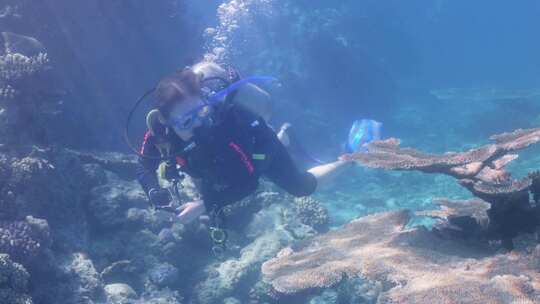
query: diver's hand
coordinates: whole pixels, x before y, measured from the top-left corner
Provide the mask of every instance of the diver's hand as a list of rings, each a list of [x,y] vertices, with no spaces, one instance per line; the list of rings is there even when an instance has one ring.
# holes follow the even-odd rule
[[[344,154],[338,157],[338,161],[340,161],[344,163],[348,163],[353,164],[355,163],[354,154]]]
[[[151,202],[154,206],[165,206],[169,205],[171,201],[171,197],[169,191],[165,189],[159,188],[160,189],[153,188],[149,190],[148,195],[149,198]]]
[[[198,218],[206,212],[206,210],[203,200],[198,200],[200,201],[197,201],[186,203],[179,207],[177,211],[181,213],[178,216],[179,220],[181,224],[187,224],[193,221]]]

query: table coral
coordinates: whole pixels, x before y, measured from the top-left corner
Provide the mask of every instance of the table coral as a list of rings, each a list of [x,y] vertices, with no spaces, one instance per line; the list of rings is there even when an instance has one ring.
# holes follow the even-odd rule
[[[477,197],[489,203],[491,207],[488,212],[490,221],[488,229],[491,237],[506,240],[506,244],[511,248],[511,239],[521,232],[531,232],[540,224],[535,207],[529,203],[529,193],[533,179],[529,177],[514,179],[506,169],[507,165],[517,158],[516,152],[540,141],[540,128],[534,129],[520,129],[512,132],[495,135],[490,138],[496,142],[463,152],[450,152],[439,155],[423,153],[411,148],[404,148],[400,146],[400,140],[393,138],[372,143],[368,145],[369,153],[356,153],[344,156],[345,159],[354,160],[364,166],[389,170],[414,170],[429,173],[437,173],[449,175],[457,179],[459,183]]]
[[[537,260],[540,255],[540,247],[535,248],[530,255],[518,253],[494,254],[487,248],[471,246],[457,239],[445,239],[422,227],[408,229],[404,228],[409,221],[409,211],[396,211],[367,216],[351,222],[342,228],[314,238],[296,247],[286,247],[274,258],[263,264],[262,271],[265,279],[281,294],[297,294],[308,290],[330,287],[340,282],[346,277],[362,277],[382,283],[383,291],[377,303],[433,303],[435,298],[440,303],[507,303],[515,301],[522,303],[536,303],[540,297],[540,281],[539,266]]]

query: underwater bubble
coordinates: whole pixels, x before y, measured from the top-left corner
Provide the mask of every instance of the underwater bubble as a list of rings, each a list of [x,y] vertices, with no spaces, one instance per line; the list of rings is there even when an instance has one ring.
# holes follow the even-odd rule
[[[212,36],[216,35],[217,31],[217,29],[215,28],[210,27],[204,30],[204,35],[207,36]]]
[[[2,32],[1,35],[3,39],[4,43],[5,52],[9,54],[16,54],[14,53],[22,54],[26,56],[37,56],[41,53],[45,53],[45,48],[41,42],[36,39],[32,37],[21,35],[16,34],[8,32]]]
[[[208,39],[207,46],[207,53],[213,53],[204,55],[205,59],[211,58],[215,61],[224,61],[229,58],[234,51],[238,49],[241,44],[248,44],[256,35],[253,34],[253,26],[254,22],[262,17],[269,17],[271,14],[273,1],[269,0],[252,0],[242,1],[233,0],[220,4],[216,13],[218,24],[215,28],[207,28],[204,33],[204,37]],[[216,47],[225,50],[217,53],[215,51]]]

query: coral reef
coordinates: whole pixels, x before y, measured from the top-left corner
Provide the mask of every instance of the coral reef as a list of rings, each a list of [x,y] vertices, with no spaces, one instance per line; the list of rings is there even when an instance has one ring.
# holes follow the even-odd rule
[[[42,44],[34,38],[7,32],[0,33],[3,42],[3,48],[0,52],[0,100],[5,100],[14,99],[19,90],[21,89],[19,83],[28,79],[35,75],[44,71],[49,67],[49,58]],[[32,88],[24,88],[28,90]]]
[[[262,271],[264,277],[279,292],[285,294],[297,294],[307,290],[330,287],[342,281],[344,277],[354,278],[359,276],[382,283],[383,289],[377,301],[383,303],[432,303],[433,299],[438,299],[442,302],[479,303],[506,303],[514,301],[533,304],[540,296],[538,266],[537,258],[540,254],[540,247],[533,248],[532,254],[515,253],[495,254],[487,248],[472,246],[458,239],[442,238],[437,234],[422,227],[408,229],[404,228],[409,221],[409,211],[397,211],[368,216],[354,221],[339,229],[314,238],[302,244],[284,249],[273,259],[263,264]]]
[[[98,153],[86,153],[78,151],[73,150],[69,150],[69,152],[75,154],[80,160],[86,164],[98,165],[99,167],[103,169],[114,173],[123,179],[130,180],[134,180],[136,176],[137,164],[137,159],[135,155],[127,155],[119,153],[112,152]]]
[[[415,170],[427,173],[439,173],[449,175],[457,179],[461,185],[479,198],[489,203],[492,207],[487,211],[490,220],[488,228],[489,233],[492,237],[504,239],[511,248],[511,239],[521,232],[532,232],[539,223],[537,212],[529,201],[529,191],[532,181],[529,176],[515,181],[506,169],[507,165],[518,157],[513,152],[523,149],[540,141],[540,129],[521,129],[513,132],[496,135],[490,138],[496,142],[465,152],[459,153],[453,152],[440,155],[425,154],[410,148],[401,148],[399,140],[392,139],[371,143],[369,147],[369,153],[358,153],[346,156],[347,159],[353,159],[368,167],[392,170]]]
[[[382,244],[390,236],[405,225],[409,219],[407,211],[396,212],[369,216],[352,222],[341,229],[333,231],[310,240],[296,248],[288,247],[280,251],[275,258],[266,262],[262,266],[262,272],[264,276],[278,292],[286,294],[293,294],[309,289],[330,287],[340,282],[344,276],[353,277],[360,275],[362,271],[362,263],[368,264],[365,256],[370,251],[377,248],[379,240]],[[374,252],[368,255],[375,256]]]
[[[226,210],[226,221],[231,236],[222,260],[213,256],[207,228],[204,223],[185,226],[175,223],[173,214],[149,209],[146,198],[131,175],[135,162],[133,158],[113,153],[92,154],[57,148],[26,148],[0,153],[0,175],[7,177],[0,184],[0,201],[15,211],[5,213],[1,223],[2,243],[16,261],[21,261],[31,274],[32,284],[28,293],[38,303],[98,303],[108,301],[112,303],[182,303],[183,299],[196,303],[247,302],[251,303],[280,302],[267,295],[268,285],[259,282],[261,265],[287,245],[313,261],[314,268],[306,274],[308,279],[300,277],[305,287],[293,291],[295,285],[290,283],[298,269],[273,272],[275,258],[263,265],[264,276],[277,291],[299,295],[302,289],[331,286],[335,287],[313,302],[336,298],[340,302],[374,301],[378,298],[400,299],[420,297],[414,290],[396,291],[395,284],[409,280],[414,284],[413,276],[427,276],[427,266],[444,271],[463,262],[462,256],[478,258],[478,272],[486,269],[489,259],[499,257],[504,265],[511,267],[505,255],[495,256],[486,248],[469,248],[467,243],[452,238],[456,231],[470,236],[472,225],[463,218],[475,218],[474,223],[482,227],[488,215],[486,202],[479,201],[464,203],[440,200],[441,210],[423,214],[436,216],[441,222],[432,233],[419,228],[411,230],[400,229],[408,219],[406,213],[365,217],[351,224],[353,228],[333,231],[318,237],[316,229],[324,230],[328,222],[328,214],[322,204],[312,198],[295,199],[264,183],[259,192]],[[481,286],[512,298],[513,293],[489,282]],[[510,271],[497,270],[489,279],[497,280],[499,275],[507,275],[513,283],[518,284]],[[28,262],[36,255],[48,255],[39,268]],[[197,195],[187,181],[181,197]],[[500,170],[509,159],[492,164],[491,170]],[[397,259],[409,267],[402,274],[397,266]],[[506,144],[526,135],[500,140]],[[434,254],[442,260],[421,260]],[[444,248],[425,248],[426,244],[438,244]],[[475,274],[470,280],[480,280],[480,275]],[[8,233],[10,228],[22,232]],[[424,262],[426,266],[413,273]],[[387,273],[392,278],[387,278],[379,272]],[[523,252],[521,263],[527,260]],[[531,174],[531,186],[535,179]]]
[[[14,152],[0,153],[0,173],[7,178],[0,183],[0,201],[7,207],[2,209],[0,225],[0,251],[9,253],[12,259],[23,264],[29,270],[32,280],[32,287],[29,292],[37,303],[102,303],[107,297],[104,287],[109,284],[126,284],[138,294],[128,303],[180,303],[182,297],[178,291],[179,265],[182,271],[190,271],[188,267],[196,267],[199,263],[185,264],[185,257],[201,255],[198,249],[184,249],[183,225],[173,225],[170,213],[149,210],[145,195],[130,174],[135,160],[116,154],[104,154],[91,157],[76,151],[54,148],[23,147]],[[117,295],[111,295],[111,299],[117,299]],[[211,255],[208,248],[205,254]],[[167,286],[173,287],[172,292]]]
[[[251,283],[248,282],[259,276],[258,271],[262,263],[276,254],[284,245],[289,244],[294,241],[295,237],[288,229],[287,224],[280,215],[283,207],[275,204],[257,212],[250,223],[243,231],[251,241],[244,246],[240,251],[238,257],[228,258],[221,262],[215,265],[210,265],[206,271],[213,274],[198,285],[196,294],[198,303],[222,303],[224,299],[238,293],[238,287]],[[252,297],[260,296],[259,292],[253,291]],[[250,290],[246,288],[246,292]]]
[[[13,262],[9,257],[9,255],[4,254],[0,254],[0,303],[21,304],[32,304],[33,302],[31,298],[28,294],[28,285],[29,275],[25,268],[19,264]]]
[[[177,268],[172,265],[168,263],[162,263],[164,264],[159,264],[149,270],[148,275],[149,273],[149,280],[158,287],[162,287],[173,286],[177,281],[179,277],[179,272]]]
[[[48,73],[50,69],[50,63],[47,51],[39,41],[34,38],[7,32],[1,32],[0,37],[1,46],[0,51],[0,142],[9,143],[46,142],[48,138],[45,134],[49,128],[45,128],[48,121],[59,114],[61,102],[52,94],[48,94],[53,91]]]
[[[460,201],[445,199],[435,199],[433,202],[441,207],[441,209],[416,212],[416,215],[430,217],[438,219],[438,224],[433,228],[440,230],[451,230],[462,237],[472,238],[476,237],[477,238],[481,237],[483,232],[487,229],[489,223],[488,212],[487,212],[490,208],[490,204],[479,199],[461,200]]]
[[[478,199],[462,200],[460,201],[441,198],[433,201],[436,205],[438,205],[442,208],[439,210],[433,210],[416,212],[417,215],[422,216],[428,216],[441,219],[445,221],[451,222],[462,217],[472,217],[478,224],[483,226],[487,224],[487,211],[491,206],[487,203]]]
[[[242,230],[254,220],[253,216],[263,209],[277,202],[285,204],[290,201],[291,198],[277,191],[268,182],[264,182],[259,187],[260,191],[238,202],[224,208],[224,219],[223,217],[224,225],[229,229],[238,230]],[[190,187],[186,189],[184,186],[185,191],[190,191]]]
[[[105,286],[105,291],[107,299],[107,303],[116,304],[126,304],[133,303],[138,297],[135,291],[128,285],[120,283],[116,283],[114,284],[110,284]]]
[[[0,252],[9,254],[14,261],[25,264],[30,263],[36,259],[44,258],[41,255],[48,249],[52,242],[48,225],[45,220],[40,220],[29,217],[24,221],[0,221]]]
[[[10,208],[13,215],[9,220],[21,220],[30,215],[39,218],[46,219],[57,242],[66,246],[83,246],[84,238],[87,228],[85,218],[84,201],[89,190],[93,186],[88,183],[87,176],[81,161],[71,154],[63,150],[47,149],[40,149],[33,146],[26,151],[22,149],[17,153],[5,154],[9,156],[10,174],[1,190],[2,198]]]
[[[458,201],[438,200],[441,209],[418,213],[438,219],[432,232],[419,228],[405,229],[406,212],[369,216],[326,235],[316,236],[329,228],[329,216],[324,204],[331,210],[333,224],[342,223],[334,219],[345,214],[344,218],[412,205],[427,207],[435,190],[416,185],[402,193],[415,182],[405,177],[391,186],[373,174],[358,169],[357,181],[349,176],[345,189],[361,180],[378,194],[368,198],[329,191],[326,197],[295,199],[265,183],[258,193],[224,210],[224,225],[230,235],[224,254],[214,257],[206,221],[184,226],[175,221],[175,214],[151,209],[135,178],[136,158],[119,153],[104,153],[102,149],[121,151],[125,149],[117,134],[130,103],[138,94],[137,89],[151,85],[173,66],[192,64],[183,60],[197,56],[198,34],[209,20],[194,17],[185,5],[212,6],[204,1],[53,1],[5,0],[0,8],[0,71],[0,251],[10,255],[0,255],[0,303],[87,304],[99,303],[168,304],[191,303],[282,303],[275,290],[268,296],[269,287],[295,294],[316,287],[334,286],[309,300],[301,295],[291,303],[421,303],[428,300],[486,302],[537,301],[539,249],[526,246],[536,241],[520,234],[519,246],[528,249],[510,254],[495,254],[488,249],[472,247],[466,241],[478,241],[486,230],[498,237],[510,238],[533,227],[524,214],[534,221],[540,195],[538,173],[514,182],[504,167],[516,157],[509,153],[538,141],[538,132],[525,130],[494,138],[498,143],[472,152],[435,156],[400,149],[397,144],[379,148],[379,156],[404,155],[393,168],[447,173],[483,200]],[[345,124],[359,114],[380,117],[395,109],[394,84],[402,79],[396,57],[413,65],[416,51],[396,50],[393,44],[381,43],[381,24],[390,27],[383,32],[406,38],[399,28],[377,22],[382,19],[408,25],[385,9],[373,14],[364,12],[366,4],[353,11],[346,5],[316,4],[309,1],[228,0],[218,7],[218,26],[205,31],[209,42],[207,60],[227,61],[246,73],[273,75],[282,80],[274,95],[276,120],[300,121],[304,143],[323,157],[336,154]],[[492,92],[468,99],[494,98],[516,101],[535,99],[538,92]],[[192,200],[198,195],[192,179],[183,180],[180,201]],[[263,266],[269,283],[261,282],[260,266],[286,246],[292,247]],[[407,120],[425,130],[426,122]],[[512,115],[517,120],[528,120],[528,116]],[[468,92],[441,92],[463,96]],[[537,206],[528,201],[529,191]],[[512,107],[525,111],[521,103]],[[447,180],[439,179],[435,182],[447,185]],[[377,99],[377,107],[367,105]],[[500,120],[484,114],[498,124]],[[365,29],[353,33],[350,28]]]
[[[133,212],[132,208],[138,208],[140,209],[148,207],[146,195],[142,189],[139,189],[137,183],[133,181],[130,182],[121,180],[112,175],[108,179],[107,184],[93,188],[91,192],[91,198],[89,202],[89,209],[92,216],[96,221],[97,225],[105,229],[124,224],[129,220],[129,212],[131,211],[131,217],[135,216]]]
[[[142,294],[140,298],[132,303],[139,304],[179,304],[184,303],[183,298],[178,291],[174,291],[168,288],[165,288],[157,290],[150,290]]]
[[[81,303],[89,303],[91,299],[103,299],[103,284],[95,267],[92,261],[88,255],[84,253],[77,252],[61,258],[58,273],[58,275],[64,283],[61,290],[70,290],[62,295],[64,302]]]
[[[239,257],[227,260],[217,266],[214,270],[216,274],[205,281],[197,287],[197,298],[199,303],[219,303],[225,298],[234,294],[239,286],[251,277],[256,274],[262,262],[274,256],[281,248],[282,241],[283,237],[276,234],[269,233],[259,237],[252,243],[242,249]]]

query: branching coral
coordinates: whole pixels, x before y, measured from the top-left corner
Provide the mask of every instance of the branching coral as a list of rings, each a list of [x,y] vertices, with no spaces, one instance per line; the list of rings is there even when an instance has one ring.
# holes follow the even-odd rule
[[[41,254],[51,243],[49,228],[46,222],[47,221],[35,219],[30,217],[25,221],[0,221],[0,252],[9,254],[15,261],[26,264]]]
[[[301,198],[295,198],[294,203],[293,209],[301,223],[312,227],[317,230],[323,230],[327,228],[329,221],[329,217],[327,209],[323,207],[320,203],[311,197],[305,197]]]
[[[19,160],[15,160],[12,164],[12,175],[11,184],[18,185],[22,187],[28,185],[47,185],[51,176],[56,168],[54,166],[48,159],[37,157],[28,156]]]
[[[15,87],[18,81],[25,79],[33,75],[46,69],[49,64],[49,59],[47,53],[41,53],[41,52],[36,55],[28,56],[18,53],[8,53],[4,55],[0,55],[0,100],[11,100],[16,98],[18,92]]]
[[[44,122],[46,115],[56,115],[59,111],[60,101],[51,89],[52,77],[44,77],[46,72],[49,68],[49,58],[45,49],[41,43],[34,38],[1,31],[0,36],[0,136],[1,142],[18,143],[27,140],[27,136],[42,142],[46,141]]]
[[[479,198],[491,204],[491,208],[488,213],[490,220],[489,231],[495,237],[507,239],[515,236],[520,232],[531,232],[538,224],[538,219],[533,208],[530,204],[528,191],[533,181],[529,176],[519,180],[512,179],[511,174],[506,170],[506,166],[518,157],[513,152],[523,149],[540,141],[540,128],[521,130],[497,135],[491,137],[495,142],[470,151],[458,153],[454,152],[437,155],[423,153],[413,149],[400,147],[400,142],[395,138],[369,144],[369,153],[358,153],[344,156],[348,159],[353,159],[367,167],[391,170],[415,170],[428,173],[437,173],[446,174],[458,179],[459,183]]]
[[[274,258],[263,264],[262,269],[264,277],[278,292],[286,294],[295,294],[315,288],[323,288],[335,285],[345,277],[354,277],[359,276],[382,283],[383,291],[379,299],[379,303],[433,303],[434,299],[441,303],[509,303],[515,301],[522,303],[535,303],[540,297],[540,277],[537,259],[540,255],[540,248],[536,248],[531,256],[514,253],[494,255],[487,249],[471,247],[456,239],[445,239],[422,227],[411,229],[404,229],[410,218],[407,211],[397,211],[368,216],[354,221],[339,229],[314,238],[295,248],[289,247],[283,250]]]

